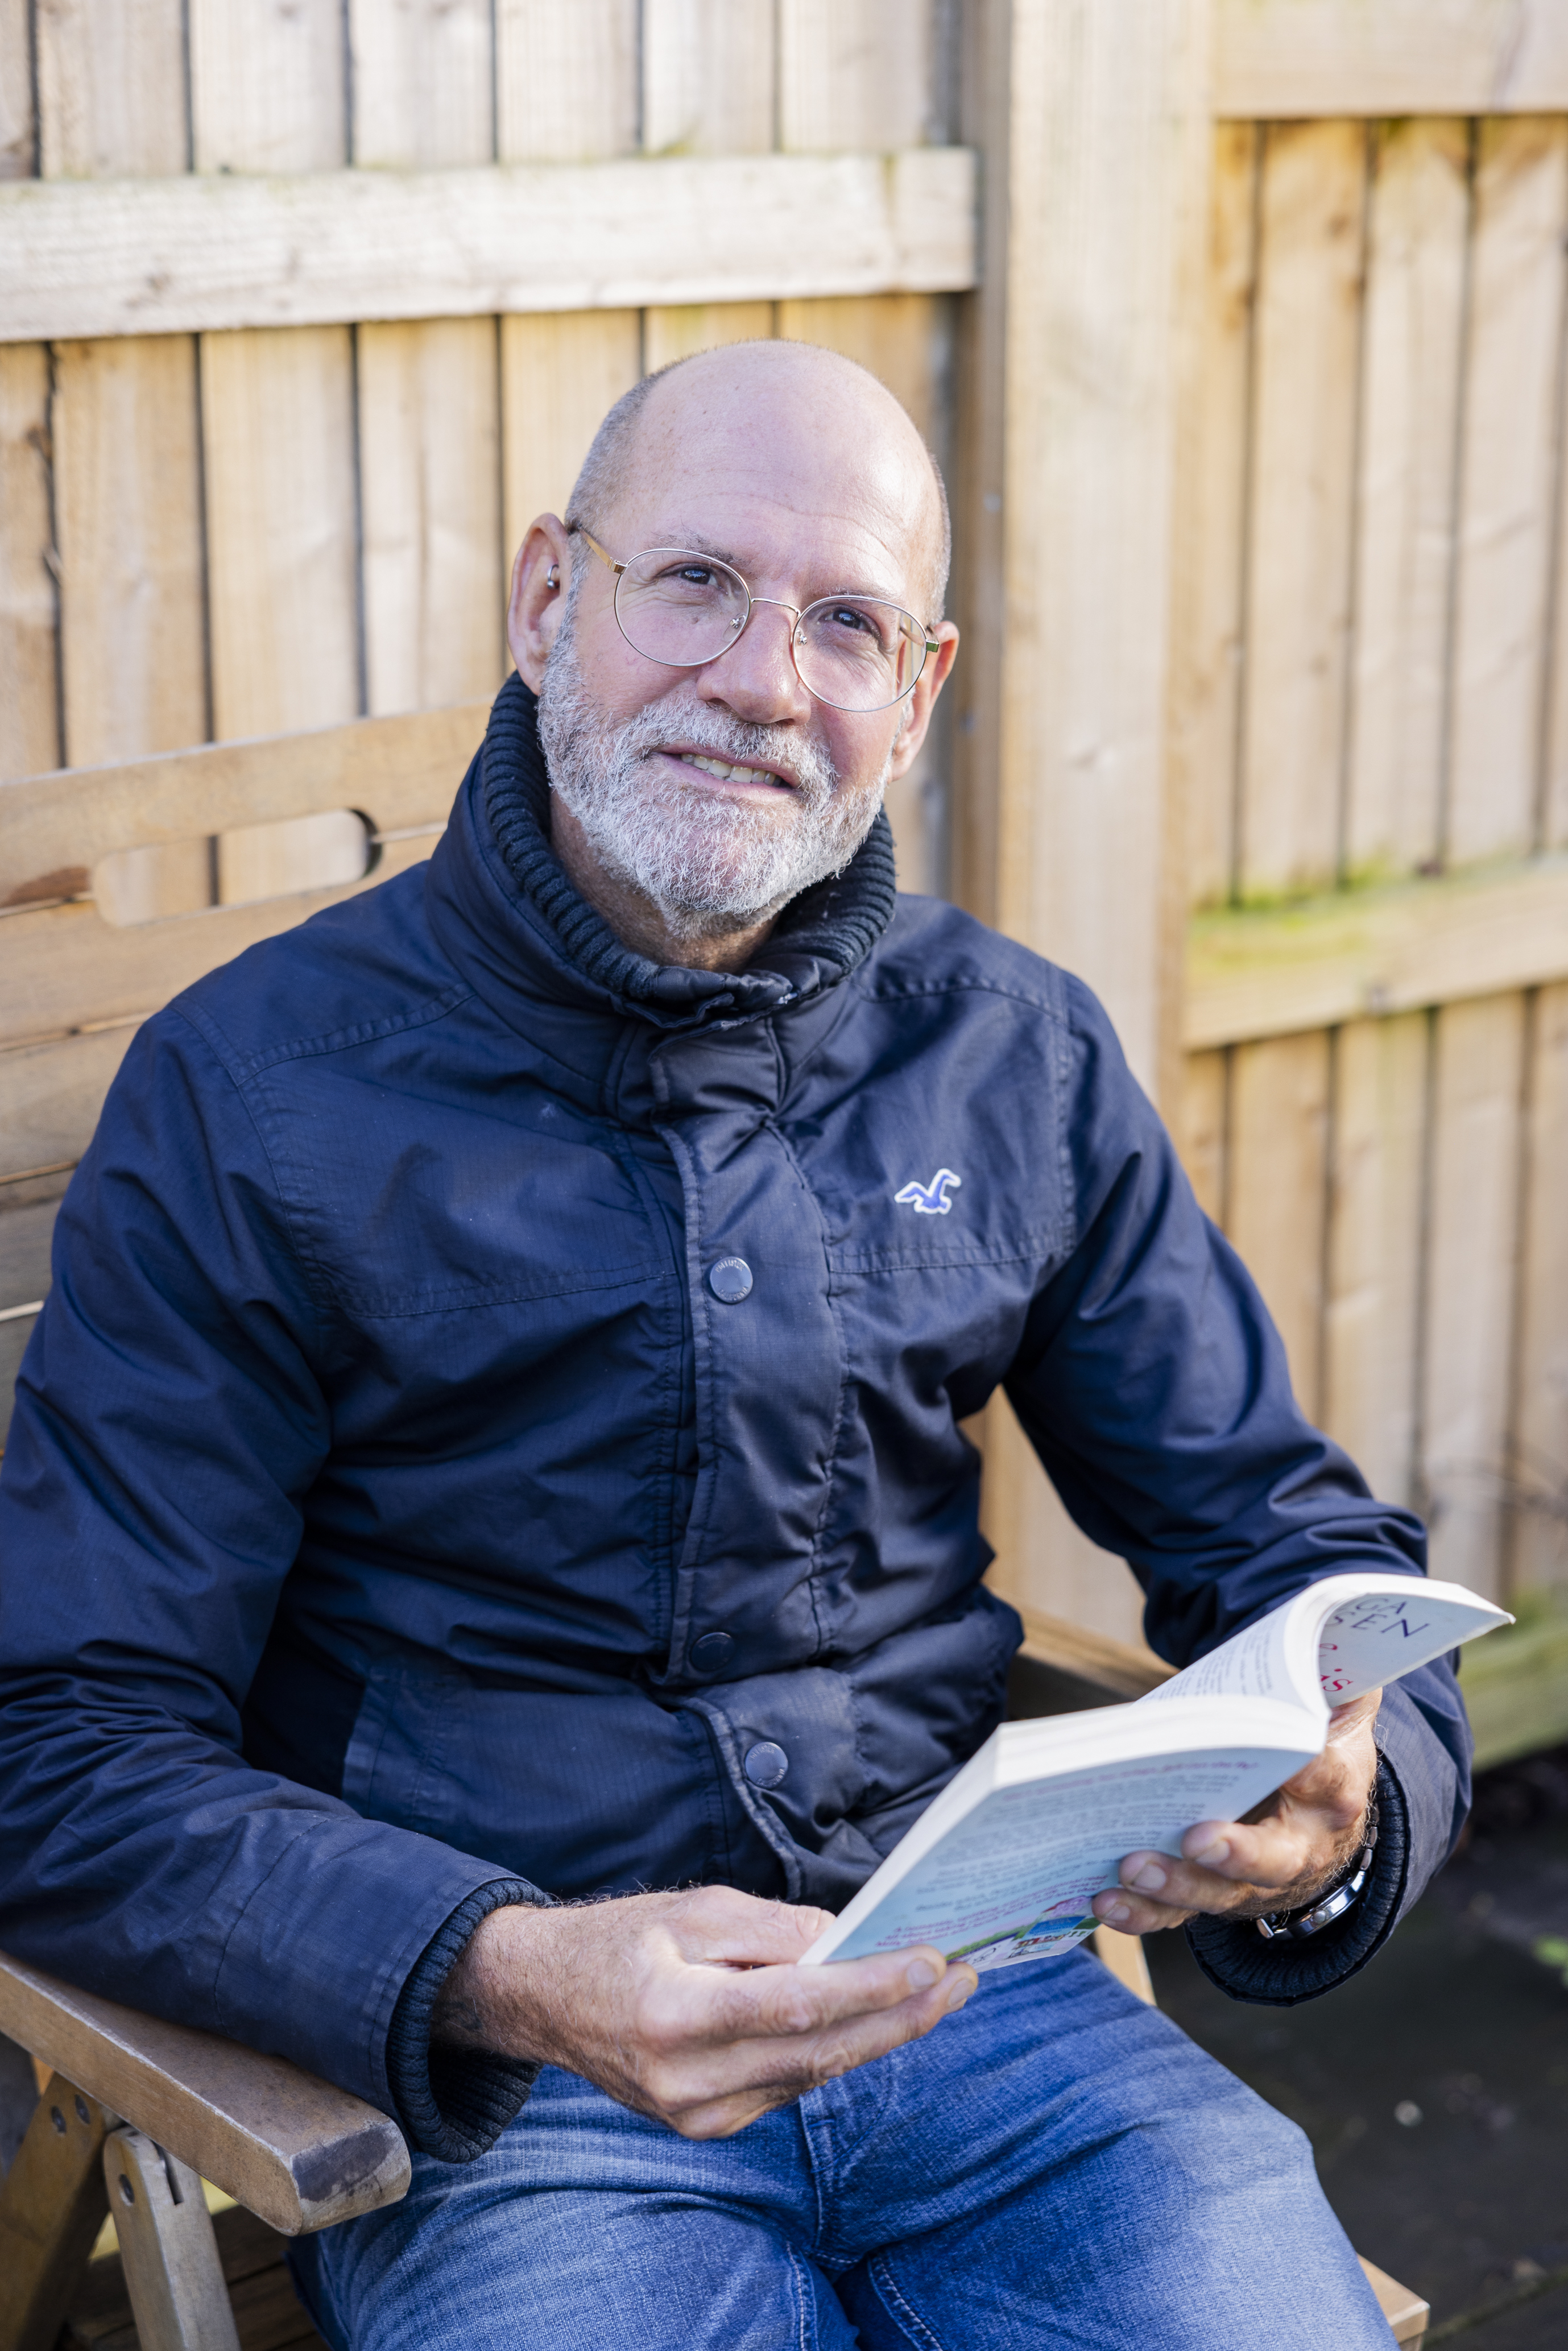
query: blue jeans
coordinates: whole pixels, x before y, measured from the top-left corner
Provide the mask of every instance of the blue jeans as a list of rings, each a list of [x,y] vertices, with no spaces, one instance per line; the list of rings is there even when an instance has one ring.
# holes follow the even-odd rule
[[[689,2143],[566,2073],[548,2068],[520,2115],[486,2156],[461,2168],[416,2156],[407,2199],[290,2246],[295,2279],[335,2351],[1012,2351],[1012,2346],[1102,2346],[1110,2351],[1224,2351],[1280,2344],[1299,2351],[1390,2351],[1390,2332],[1318,2187],[1305,2137],[1081,1951],[986,1977],[968,2007],[929,2036],[849,2074],[724,2141]]]

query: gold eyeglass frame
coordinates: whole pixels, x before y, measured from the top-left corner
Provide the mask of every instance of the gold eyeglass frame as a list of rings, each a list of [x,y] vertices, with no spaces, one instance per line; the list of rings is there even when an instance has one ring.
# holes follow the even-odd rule
[[[870,595],[870,591],[840,590],[815,600],[808,608],[798,608],[781,600],[756,596],[736,566],[700,549],[677,547],[645,549],[625,562],[613,558],[584,525],[568,523],[568,533],[580,537],[616,579],[612,607],[618,628],[625,642],[644,659],[659,660],[635,644],[626,629],[619,611],[619,589],[632,564],[653,553],[689,554],[719,567],[739,581],[747,600],[746,611],[727,645],[694,663],[658,663],[663,667],[701,667],[721,658],[741,639],[757,606],[767,603],[792,613],[794,621],[789,638],[791,663],[800,684],[812,699],[852,716],[871,716],[897,706],[915,691],[930,655],[938,651],[940,640],[929,634],[930,625],[890,599]],[[833,703],[814,690],[800,672],[797,653],[797,637],[806,611],[835,601],[835,594],[848,597],[859,595],[904,613],[922,632],[923,651],[921,663],[908,686],[886,703],[864,708]]]

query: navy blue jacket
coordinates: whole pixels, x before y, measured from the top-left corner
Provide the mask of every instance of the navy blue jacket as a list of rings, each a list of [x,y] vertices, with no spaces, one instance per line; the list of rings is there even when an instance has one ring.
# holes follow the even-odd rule
[[[525,2072],[424,2073],[428,2001],[455,1944],[494,1902],[708,1881],[839,1907],[998,1718],[1019,1619],[985,1587],[977,1456],[958,1427],[1002,1384],[1071,1511],[1143,1582],[1152,1645],[1184,1663],[1314,1577],[1352,1567],[1421,1572],[1418,1523],[1381,1503],[1292,1403],[1281,1347],[1245,1269],[1206,1220],[1099,1008],[1079,983],[943,903],[896,897],[884,821],[845,873],[796,902],[752,969],[737,977],[653,967],[616,942],[554,860],[531,695],[510,683],[434,859],[207,977],[139,1032],[58,1217],[53,1289],[26,1357],[0,1495],[0,1944],[78,1982],[289,2056],[384,2105],[436,2153],[472,2152],[518,2102]],[[1331,1948],[1275,1955],[1246,1928],[1205,1928],[1205,1964],[1249,1996],[1290,2000],[1358,1966],[1447,1852],[1464,1806],[1467,1740],[1452,1673],[1432,1667],[1388,1696],[1382,1719],[1386,1833],[1377,1886]],[[727,1301],[708,1279],[727,1256],[750,1268],[749,1294]],[[784,1776],[757,1786],[745,1758],[765,1741],[783,1750]]]

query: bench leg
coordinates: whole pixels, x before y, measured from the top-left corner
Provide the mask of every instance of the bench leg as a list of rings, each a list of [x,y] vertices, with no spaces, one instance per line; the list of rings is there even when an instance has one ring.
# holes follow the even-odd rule
[[[100,2154],[114,2119],[57,2073],[48,2082],[0,2191],[0,2351],[51,2351],[107,2210]]]
[[[110,2135],[103,2147],[103,2175],[118,2235],[125,2277],[141,2351],[239,2351],[238,2339],[212,2222],[198,2176],[137,2130],[123,2126]]]

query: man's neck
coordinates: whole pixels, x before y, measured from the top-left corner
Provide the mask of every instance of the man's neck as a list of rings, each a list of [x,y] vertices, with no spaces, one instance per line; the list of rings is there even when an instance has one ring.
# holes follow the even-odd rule
[[[774,930],[778,914],[694,936],[673,932],[658,907],[640,891],[606,869],[579,820],[555,793],[550,796],[551,842],[572,884],[596,909],[623,945],[659,965],[677,965],[711,971],[740,972]]]

